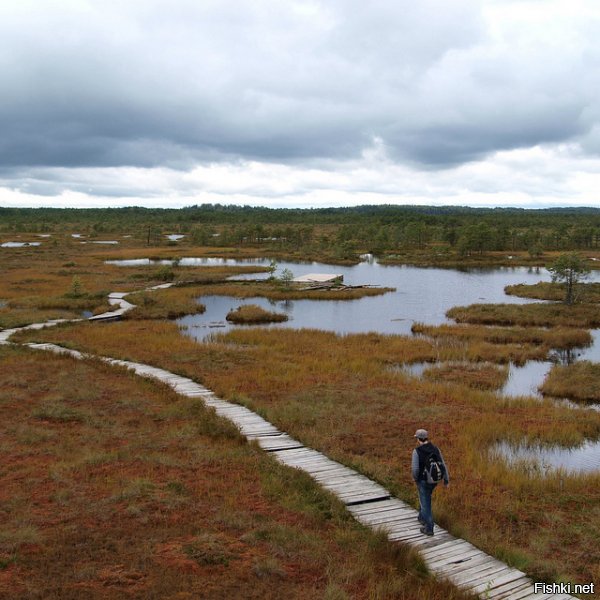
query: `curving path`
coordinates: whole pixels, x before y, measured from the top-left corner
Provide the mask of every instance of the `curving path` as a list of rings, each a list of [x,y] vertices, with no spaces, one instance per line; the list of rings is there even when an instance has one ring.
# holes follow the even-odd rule
[[[533,581],[522,572],[490,556],[466,541],[455,537],[437,526],[433,538],[421,535],[416,510],[393,496],[385,488],[361,474],[304,445],[245,407],[222,400],[211,391],[190,379],[150,365],[104,357],[95,357],[107,363],[128,368],[141,376],[155,379],[171,387],[178,393],[188,397],[201,398],[205,404],[234,423],[247,440],[253,441],[285,465],[303,470],[324,488],[330,491],[344,503],[356,520],[374,530],[384,530],[389,540],[403,543],[418,550],[430,571],[437,576],[449,580],[459,588],[488,600],[567,600],[575,597],[565,594],[536,594]],[[128,294],[114,293],[108,299],[117,309],[89,319],[96,321],[119,319],[124,312],[134,307],[123,298]],[[40,344],[28,343],[29,348],[69,355],[78,359],[90,356],[52,344]],[[0,331],[0,344],[7,344],[11,335],[21,329],[38,329],[62,322],[57,320],[25,327]],[[171,284],[165,284],[152,289],[167,287]]]

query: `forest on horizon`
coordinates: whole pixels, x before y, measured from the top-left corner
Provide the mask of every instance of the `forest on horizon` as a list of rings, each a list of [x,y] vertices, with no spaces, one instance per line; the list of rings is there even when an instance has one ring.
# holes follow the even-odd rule
[[[600,248],[600,209],[589,207],[536,209],[373,205],[339,208],[273,208],[212,204],[205,204],[178,209],[133,207],[90,209],[60,208],[0,208],[0,234],[23,233],[58,233],[76,230],[90,236],[125,232],[152,245],[164,244],[163,233],[179,233],[187,235],[189,242],[196,245],[223,247],[251,245],[287,250],[335,248],[335,255],[341,259],[351,258],[358,251],[369,251],[379,255],[402,251],[422,251],[429,248],[462,256],[493,251],[529,252],[533,258],[546,251],[587,250]]]

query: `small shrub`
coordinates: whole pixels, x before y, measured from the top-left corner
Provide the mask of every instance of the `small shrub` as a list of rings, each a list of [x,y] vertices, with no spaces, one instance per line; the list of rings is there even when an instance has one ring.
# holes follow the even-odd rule
[[[154,272],[151,277],[152,280],[157,280],[167,282],[173,281],[175,278],[175,272],[170,265],[166,265]]]
[[[256,560],[253,567],[253,571],[257,577],[262,578],[268,577],[282,579],[286,577],[286,573],[281,567],[278,561],[273,558],[266,558],[264,559]]]
[[[201,534],[193,539],[191,542],[183,546],[183,550],[188,557],[196,562],[200,565],[228,565],[230,561],[237,556],[226,548],[226,543],[218,535],[206,534]]]
[[[33,416],[38,419],[43,420],[59,422],[84,422],[86,419],[84,413],[57,401],[46,402],[33,411]]]
[[[69,297],[78,298],[84,295],[85,293],[83,284],[80,278],[76,274],[72,279],[70,291],[68,295]]]

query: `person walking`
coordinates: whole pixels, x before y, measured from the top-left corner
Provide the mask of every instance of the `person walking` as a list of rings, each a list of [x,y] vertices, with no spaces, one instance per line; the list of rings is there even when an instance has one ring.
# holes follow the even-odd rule
[[[439,449],[429,441],[429,433],[423,429],[418,429],[415,434],[417,445],[412,454],[412,476],[417,486],[420,506],[418,520],[422,525],[420,532],[429,536],[434,536],[434,523],[431,505],[432,494],[438,483],[443,480],[445,486],[449,485],[449,472]]]

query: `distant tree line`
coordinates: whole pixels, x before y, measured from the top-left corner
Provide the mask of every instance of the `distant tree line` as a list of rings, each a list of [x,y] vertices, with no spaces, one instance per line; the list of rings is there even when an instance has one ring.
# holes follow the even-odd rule
[[[44,208],[34,209],[0,208],[0,233],[29,232],[33,233],[78,232],[93,236],[101,236],[113,233],[129,233],[151,245],[165,243],[164,233],[185,233],[194,244],[206,246],[264,246],[276,249],[309,249],[320,252],[326,249],[339,258],[349,258],[364,250],[379,255],[401,251],[420,251],[434,246],[437,252],[451,252],[461,256],[483,254],[488,251],[527,251],[533,256],[552,251],[596,249],[600,247],[600,209],[586,208],[533,210],[521,209],[479,209],[462,207],[371,206],[307,209],[276,209],[221,205],[217,204],[186,207],[181,209],[150,209],[138,207],[111,209],[62,209]]]

